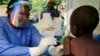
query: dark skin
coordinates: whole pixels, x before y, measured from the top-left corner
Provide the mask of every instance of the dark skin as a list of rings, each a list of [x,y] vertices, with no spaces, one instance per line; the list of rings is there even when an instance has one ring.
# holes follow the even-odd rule
[[[47,6],[49,10],[50,8],[52,10],[54,8],[55,4],[55,2],[50,2],[52,1],[48,2]]]
[[[21,27],[17,27],[12,24],[11,21],[10,16],[13,10],[10,10],[6,13],[8,14],[8,18],[9,22],[11,25],[12,26],[15,28],[23,28],[25,25],[29,17],[30,12],[29,14],[30,9],[29,8],[25,6],[21,6],[20,11],[19,15],[20,13],[19,17],[18,17],[21,23]]]
[[[99,21],[99,15],[96,9],[90,6],[82,6],[84,7],[80,7],[73,12],[70,19],[70,28],[71,32],[76,38],[71,37],[73,36],[66,36],[64,39],[64,55],[66,56],[70,55],[68,56],[100,56],[99,52],[100,53],[99,49],[100,51],[100,43],[95,42],[93,39],[93,31],[96,27]],[[68,38],[73,38],[71,39]]]
[[[81,37],[85,35],[88,35],[85,33],[84,33],[82,29],[76,25],[71,23],[70,21],[70,29],[72,34],[77,37]],[[87,33],[89,34],[93,34],[91,33]]]

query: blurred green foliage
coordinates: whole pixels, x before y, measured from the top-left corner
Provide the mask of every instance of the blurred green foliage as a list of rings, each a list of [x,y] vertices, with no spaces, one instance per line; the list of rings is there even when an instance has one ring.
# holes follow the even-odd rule
[[[32,9],[31,12],[41,11],[41,10],[45,9],[49,0],[29,0],[32,5]],[[59,4],[60,6],[60,3],[64,0],[56,0],[56,5],[57,9]]]
[[[0,0],[0,5],[4,5],[8,4],[9,0]]]
[[[32,5],[32,9],[31,12],[35,12],[40,11],[46,8],[47,4],[49,0],[29,0]],[[10,0],[0,0],[0,5],[7,5],[9,1]],[[56,8],[58,8],[58,4],[59,6],[61,2],[65,0],[56,0]]]

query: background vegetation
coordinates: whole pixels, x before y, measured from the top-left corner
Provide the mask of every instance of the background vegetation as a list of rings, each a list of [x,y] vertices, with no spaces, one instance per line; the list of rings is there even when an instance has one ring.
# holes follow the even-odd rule
[[[35,12],[40,11],[46,8],[46,6],[49,0],[29,0],[32,5],[32,9],[31,12]],[[0,0],[0,5],[7,5],[9,1],[10,0]],[[58,4],[59,5],[66,0],[56,0],[56,8],[58,8]]]

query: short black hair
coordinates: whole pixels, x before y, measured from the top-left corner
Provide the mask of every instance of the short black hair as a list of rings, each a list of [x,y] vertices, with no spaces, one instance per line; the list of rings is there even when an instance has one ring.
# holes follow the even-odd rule
[[[99,14],[97,10],[97,9],[92,6],[88,5],[83,5],[85,6],[81,6],[74,10],[71,16],[70,23],[73,24],[82,29],[83,32],[87,34],[88,33],[92,33],[94,29],[95,29],[99,22]]]

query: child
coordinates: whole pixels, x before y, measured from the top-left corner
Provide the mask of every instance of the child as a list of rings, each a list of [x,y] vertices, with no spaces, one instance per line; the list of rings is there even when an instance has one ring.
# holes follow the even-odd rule
[[[93,7],[88,5],[83,5],[85,6],[80,6],[79,8],[75,9],[71,16],[70,21],[70,25],[71,33],[77,38],[74,38],[70,36],[66,36],[64,39],[64,56],[100,56],[100,43],[94,41],[93,38],[93,32],[97,25],[98,25],[99,21],[99,15],[97,10]]]

